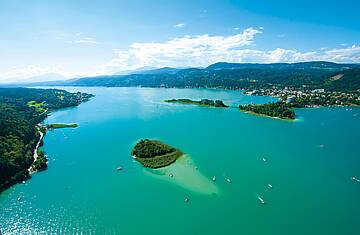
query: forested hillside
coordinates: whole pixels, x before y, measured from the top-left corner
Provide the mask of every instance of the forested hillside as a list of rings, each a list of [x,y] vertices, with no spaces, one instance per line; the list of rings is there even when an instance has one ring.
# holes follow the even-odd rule
[[[88,100],[92,95],[81,93],[70,93],[62,90],[52,89],[46,89],[8,88],[0,88],[0,192],[14,184],[23,181],[29,177],[29,173],[28,169],[34,161],[33,156],[33,151],[36,144],[39,139],[39,134],[35,126],[46,118],[49,112],[57,109],[79,105],[80,103]]]
[[[85,86],[97,86],[120,87],[134,86],[155,87],[177,87],[181,88],[188,87],[195,88],[200,87],[232,89],[251,89],[266,88],[274,86],[285,87],[285,86],[296,87],[308,87],[309,89],[322,88],[340,91],[344,89],[347,91],[354,91],[360,89],[360,65],[356,64],[341,64],[319,61],[321,62],[286,63],[264,64],[228,63],[223,62],[214,64],[206,68],[170,69],[169,68],[159,69],[142,73],[126,75],[101,76],[95,77],[82,78],[63,83],[60,85]],[[330,80],[338,74],[344,74],[343,79],[339,79],[335,81]]]

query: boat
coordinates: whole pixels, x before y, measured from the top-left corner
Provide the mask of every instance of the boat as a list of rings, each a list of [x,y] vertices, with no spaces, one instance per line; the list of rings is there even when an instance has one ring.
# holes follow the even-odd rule
[[[173,177],[173,174],[171,173],[168,175],[171,177]]]
[[[214,175],[212,179],[215,183],[216,180],[216,177]]]
[[[231,183],[231,179],[230,178],[226,178],[226,181],[229,183]]]
[[[124,169],[120,166],[118,167],[117,168],[118,172],[119,171]]]
[[[263,200],[260,196],[257,196],[257,197],[261,203],[261,204],[265,204],[264,198]]]
[[[267,162],[267,159],[264,157],[261,159],[265,162]]]
[[[187,197],[185,197],[185,201],[184,199],[185,203],[187,203],[189,202],[189,198]]]
[[[272,188],[274,187],[270,184],[267,185],[271,188]]]
[[[357,177],[352,177],[352,181],[353,180],[357,182],[360,182],[360,179],[355,178]]]
[[[27,182],[23,181],[22,180],[22,184],[25,184]]]

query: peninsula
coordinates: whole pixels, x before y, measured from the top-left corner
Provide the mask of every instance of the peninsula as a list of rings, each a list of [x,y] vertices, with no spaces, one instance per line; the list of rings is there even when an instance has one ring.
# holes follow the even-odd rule
[[[188,104],[197,105],[205,106],[216,107],[228,107],[230,106],[225,105],[222,100],[217,100],[201,99],[200,101],[196,101],[188,99],[171,99],[169,100],[165,100],[165,102],[174,103]]]
[[[167,166],[175,162],[175,161],[184,154],[180,150],[163,143],[157,140],[142,139],[136,144],[131,153],[134,159],[141,163],[144,166],[150,168],[159,168]]]

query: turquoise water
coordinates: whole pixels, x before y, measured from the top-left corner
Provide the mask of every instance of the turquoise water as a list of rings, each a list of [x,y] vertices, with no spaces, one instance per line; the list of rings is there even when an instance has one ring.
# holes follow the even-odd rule
[[[61,129],[48,132],[45,138],[44,149],[49,156],[49,169],[35,174],[31,180],[10,189],[0,195],[0,227],[3,234],[33,234],[38,233],[75,234],[233,234],[327,234],[360,234],[360,184],[351,180],[352,175],[360,178],[360,109],[334,108],[308,109],[297,110],[299,121],[284,121],[241,113],[236,108],[222,109],[163,103],[162,100],[172,98],[218,98],[231,105],[267,102],[273,98],[245,96],[236,91],[130,88],[67,88],[71,91],[84,91],[97,95],[92,100],[77,107],[54,112],[45,122],[50,123],[63,122],[78,123],[79,127],[75,129]],[[130,152],[136,141],[145,137],[159,139],[182,150],[187,157],[167,168],[155,171],[145,169],[131,158]],[[258,195],[266,201],[265,205],[259,204]],[[117,166],[123,166],[123,171],[116,171]],[[233,181],[229,184],[224,178],[229,178]],[[189,203],[184,202],[185,197],[189,197]],[[211,180],[216,175],[216,182]],[[267,162],[261,160],[266,156]]]

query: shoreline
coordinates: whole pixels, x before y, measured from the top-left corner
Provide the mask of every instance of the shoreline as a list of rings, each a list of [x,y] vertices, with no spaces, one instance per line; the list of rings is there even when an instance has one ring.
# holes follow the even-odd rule
[[[40,133],[40,137],[38,141],[34,150],[33,157],[34,159],[31,165],[28,169],[29,173],[29,175],[31,175],[37,171],[33,169],[33,165],[36,161],[38,157],[38,156],[37,152],[40,146],[40,144],[44,137],[45,133],[41,132],[40,128],[37,126],[35,127],[37,128],[39,135]]]
[[[287,118],[282,118],[278,117],[270,116],[264,114],[256,113],[251,111],[247,111],[241,110],[239,108],[240,112],[248,114],[257,116],[270,118],[283,121],[295,121],[299,120],[297,118],[293,119]]]

